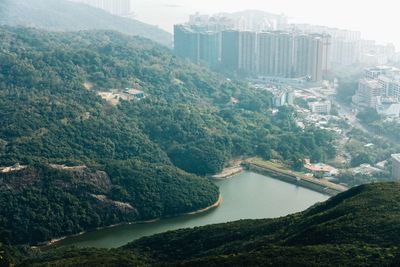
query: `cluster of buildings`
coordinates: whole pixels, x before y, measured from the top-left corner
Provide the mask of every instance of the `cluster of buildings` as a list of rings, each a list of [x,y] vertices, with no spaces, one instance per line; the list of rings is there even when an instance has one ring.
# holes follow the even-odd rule
[[[324,114],[320,113],[313,113],[307,109],[299,109],[297,106],[297,111],[300,116],[296,118],[295,122],[298,128],[304,129],[308,126],[316,127],[336,134],[340,135],[344,132],[340,124],[341,119],[337,116]]]
[[[381,45],[372,40],[362,40],[360,32],[306,24],[289,24],[286,16],[257,11],[249,11],[230,14],[219,14],[212,16],[197,14],[191,15],[188,23],[174,26],[174,50],[177,55],[189,59],[197,64],[204,64],[212,68],[219,68],[257,76],[295,78],[305,77],[312,81],[320,81],[331,67],[350,66],[356,64],[372,66],[385,64],[396,58],[396,52],[393,44]]]
[[[364,175],[368,175],[370,176],[381,172],[384,170],[381,168],[375,167],[370,164],[362,164],[359,166],[348,170],[351,172],[351,173],[356,175],[359,174]]]
[[[335,176],[339,174],[339,170],[329,165],[322,163],[311,164],[310,159],[305,159],[304,162],[304,168],[318,178],[325,177]]]
[[[252,31],[230,30],[226,29],[219,31],[212,31],[200,29],[189,24],[175,25],[174,30],[174,50],[176,55],[189,59],[195,63],[200,64],[205,64],[212,68],[221,68],[225,70],[234,71],[256,76],[268,76],[292,78],[304,77],[311,81],[320,81],[327,72],[329,67],[328,55],[329,57],[330,38],[328,35],[314,34],[307,34],[292,32],[278,31],[258,32]]]
[[[345,30],[316,25],[304,24],[292,24],[291,27],[295,30],[307,33],[318,33],[328,35],[331,37],[331,43],[330,60],[331,64],[336,65],[350,65],[355,64],[358,60],[357,52],[361,38],[361,33],[356,31]]]
[[[309,159],[305,160],[304,168],[318,178],[325,177],[330,177],[338,175],[341,171],[329,165],[321,163],[312,164]],[[359,174],[364,175],[368,175],[370,176],[384,171],[388,162],[389,161],[378,162],[374,167],[369,164],[362,164],[359,166],[354,168],[348,169],[349,172],[356,175]],[[392,170],[392,180],[400,180],[400,154],[391,154]]]
[[[333,92],[331,88],[332,84],[326,85],[327,88],[324,88],[323,86],[311,88],[296,90],[296,95],[295,93],[296,98],[301,99],[306,102],[309,110],[313,114],[322,115],[322,116],[331,114],[332,108],[332,101],[329,99]]]
[[[358,89],[352,99],[354,105],[360,108],[374,108],[380,114],[386,117],[392,117],[396,118],[400,116],[400,69],[386,66],[382,66],[365,69],[364,76],[359,82]]]
[[[131,16],[133,12],[132,5],[132,0],[70,0],[68,1],[81,3],[97,8],[102,9],[114,15],[122,16],[127,17]]]
[[[313,88],[301,89],[295,90],[295,97],[298,101],[297,105],[294,106],[298,115],[295,120],[298,128],[303,129],[307,126],[315,127],[340,135],[344,132],[341,126],[342,120],[334,111],[334,106],[331,100],[329,100],[333,92],[332,89],[333,84],[326,84],[328,85]]]
[[[279,15],[266,12],[262,11],[252,10],[239,12],[231,13],[222,13],[216,14],[211,16],[198,13],[189,16],[189,24],[195,26],[204,30],[215,31],[219,31],[229,29],[234,29],[242,31],[254,31],[256,32],[276,30],[283,30],[287,28],[288,24],[288,19],[284,14]]]
[[[307,33],[316,33],[329,35],[331,38],[331,42],[330,61],[333,66],[348,66],[356,64],[360,64],[370,66],[381,65],[386,64],[390,61],[395,60],[396,55],[395,46],[392,44],[382,45],[378,44],[373,40],[365,40],[361,38],[361,32],[334,28],[323,26],[304,24],[292,24],[288,26],[295,30]]]

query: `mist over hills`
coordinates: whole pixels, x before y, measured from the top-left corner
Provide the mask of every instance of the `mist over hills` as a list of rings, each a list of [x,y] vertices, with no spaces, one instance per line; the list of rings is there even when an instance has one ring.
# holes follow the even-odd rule
[[[19,26],[29,27],[49,30],[54,31],[68,31],[91,30],[111,30],[118,31],[125,34],[144,37],[152,40],[168,47],[172,46],[172,35],[169,33],[157,27],[141,22],[137,20],[119,17],[102,10],[82,4],[71,2],[64,0],[0,0],[0,25]]]

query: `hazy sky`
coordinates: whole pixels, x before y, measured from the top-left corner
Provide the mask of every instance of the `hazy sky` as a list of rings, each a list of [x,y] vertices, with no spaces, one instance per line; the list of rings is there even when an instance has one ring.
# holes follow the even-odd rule
[[[188,15],[197,11],[204,13],[214,13],[224,11],[230,12],[251,9],[258,9],[274,13],[283,13],[292,19],[293,22],[300,22],[324,25],[361,31],[364,39],[373,39],[383,42],[393,42],[400,48],[400,0],[382,0],[378,1],[364,0],[251,0],[132,0],[134,4],[134,9],[138,19],[151,24],[157,25],[166,30],[172,31],[172,24],[177,23],[184,22],[188,19]]]

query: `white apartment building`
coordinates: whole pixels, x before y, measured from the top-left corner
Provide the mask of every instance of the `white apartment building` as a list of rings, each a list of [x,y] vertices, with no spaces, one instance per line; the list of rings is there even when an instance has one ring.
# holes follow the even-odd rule
[[[363,79],[359,81],[359,86],[357,91],[352,100],[355,105],[362,107],[368,107],[375,108],[377,103],[377,97],[381,96],[384,94],[384,90],[382,86],[379,82],[378,80],[373,80]]]
[[[326,101],[322,101],[312,102],[308,103],[310,109],[312,113],[321,114],[330,114],[332,106],[331,101],[325,100]]]
[[[399,117],[400,109],[400,69],[387,66],[378,66],[380,67],[366,68],[364,75],[366,77],[360,80],[358,89],[352,100],[355,105],[359,107],[365,107],[374,108],[380,114],[386,117]]]

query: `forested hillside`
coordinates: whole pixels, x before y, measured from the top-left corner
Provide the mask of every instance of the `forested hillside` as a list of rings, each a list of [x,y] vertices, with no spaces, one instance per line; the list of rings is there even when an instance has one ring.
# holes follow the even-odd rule
[[[334,197],[303,212],[277,219],[247,220],[169,232],[141,239],[118,249],[66,249],[44,253],[25,260],[22,265],[47,266],[51,264],[59,266],[97,266],[100,262],[108,266],[270,266],[383,266],[399,266],[400,258],[399,250],[400,204],[400,184],[395,183],[365,185],[355,188]]]
[[[311,128],[303,131],[295,126],[290,108],[283,108],[275,116],[268,112],[271,100],[269,93],[265,91],[258,91],[243,84],[232,82],[199,67],[175,58],[167,49],[142,39],[128,37],[112,32],[88,32],[61,34],[22,29],[3,28],[1,32],[1,65],[0,82],[2,98],[1,109],[0,136],[2,145],[1,164],[11,164],[17,161],[24,163],[37,158],[59,162],[88,163],[103,163],[109,160],[122,160],[138,158],[148,161],[167,164],[171,161],[185,170],[198,174],[210,174],[219,171],[230,157],[241,155],[269,154],[287,161],[294,161],[319,151],[320,157],[330,157],[334,155],[333,136],[325,131]],[[110,105],[97,95],[97,91],[128,88],[142,89],[148,98],[140,101],[123,101],[117,106]],[[237,99],[238,105],[231,104],[231,98]],[[202,167],[190,166],[185,160]],[[84,84],[92,84],[89,91]],[[192,162],[187,156],[195,157]],[[199,160],[204,164],[195,164]],[[208,152],[206,157],[202,151]]]
[[[104,31],[69,33],[55,33],[29,29],[2,27],[0,31],[0,147],[0,168],[18,163],[28,166],[26,170],[2,174],[0,192],[0,225],[2,240],[13,243],[34,243],[96,227],[137,219],[150,219],[192,211],[212,205],[218,199],[218,190],[208,179],[197,177],[219,172],[232,157],[260,155],[265,158],[277,158],[295,166],[303,157],[323,158],[335,155],[333,146],[334,136],[322,130],[310,128],[301,130],[295,127],[293,110],[284,107],[274,115],[269,111],[271,98],[268,92],[254,89],[210,72],[205,69],[174,57],[168,49],[147,40]],[[74,183],[61,192],[57,188],[60,179],[70,181],[70,169],[55,170],[49,164],[72,166],[87,166],[91,172],[102,171],[109,177],[109,186],[100,190],[89,183]],[[126,216],[113,208],[107,218],[96,205],[104,199],[133,207],[137,213]],[[118,103],[116,95],[105,101],[99,93],[124,92],[127,87],[145,92],[146,99],[121,99]],[[12,189],[17,177],[28,181],[31,186]],[[66,224],[63,217],[75,217]],[[37,229],[36,232],[27,233],[27,229]],[[56,213],[50,205],[56,205]],[[52,221],[46,226],[48,217]]]

